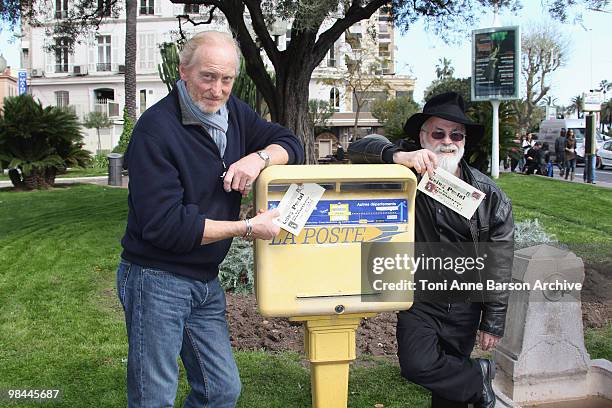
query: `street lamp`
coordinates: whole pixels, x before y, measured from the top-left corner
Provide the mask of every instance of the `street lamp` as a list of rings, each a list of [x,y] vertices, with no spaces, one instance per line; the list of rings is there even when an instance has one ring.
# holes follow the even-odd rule
[[[590,89],[592,87],[593,83],[593,63],[592,36],[592,30],[591,28],[587,28],[583,23],[580,23],[580,25],[583,29],[585,31],[589,33],[590,56],[590,79],[589,86],[586,88]]]

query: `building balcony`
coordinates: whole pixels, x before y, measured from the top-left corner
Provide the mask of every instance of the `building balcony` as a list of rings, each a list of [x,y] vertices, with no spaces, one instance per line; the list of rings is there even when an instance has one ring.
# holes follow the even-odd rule
[[[99,72],[110,72],[112,69],[112,64],[110,63],[97,63],[96,66],[96,71]]]

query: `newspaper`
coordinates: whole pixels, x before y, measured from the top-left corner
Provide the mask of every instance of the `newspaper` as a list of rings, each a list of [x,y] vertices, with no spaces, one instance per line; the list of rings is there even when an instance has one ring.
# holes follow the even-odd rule
[[[325,189],[317,184],[313,183],[307,183],[303,184],[292,184],[285,194],[277,207],[281,215],[273,221],[283,229],[295,235],[299,235],[305,224],[312,213],[323,194]]]
[[[417,188],[419,190],[425,194],[466,218],[470,219],[484,198],[485,194],[452,174],[438,167],[434,172],[434,176],[430,178],[426,172]]]

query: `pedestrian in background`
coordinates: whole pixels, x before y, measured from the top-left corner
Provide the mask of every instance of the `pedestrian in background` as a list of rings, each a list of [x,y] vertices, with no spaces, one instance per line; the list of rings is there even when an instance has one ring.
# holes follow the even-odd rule
[[[569,175],[571,181],[573,182],[576,163],[576,139],[573,130],[570,129],[567,133],[567,139],[565,147],[565,179],[567,180]]]
[[[565,147],[567,139],[566,134],[566,129],[562,128],[559,135],[555,141],[555,147],[556,163],[560,170],[560,176],[563,177],[565,172]]]

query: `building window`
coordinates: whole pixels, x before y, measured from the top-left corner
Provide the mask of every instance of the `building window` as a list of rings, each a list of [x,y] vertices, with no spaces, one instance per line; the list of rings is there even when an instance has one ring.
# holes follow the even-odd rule
[[[105,36],[97,36],[98,48],[98,54],[97,71],[111,71],[111,38],[110,34]]]
[[[379,44],[379,57],[384,58],[390,58],[391,56],[389,45],[389,43],[383,43]]]
[[[140,90],[140,114],[144,113],[147,108],[147,103],[146,98],[147,92],[144,88],[143,90]]]
[[[99,16],[106,17],[112,16],[111,15],[112,8],[111,1],[112,0],[98,0],[98,8],[97,10],[99,14]]]
[[[154,0],[140,0],[140,14],[143,15],[153,15],[154,13]]]
[[[184,7],[184,14],[199,14],[199,4],[185,4]]]
[[[56,107],[61,108],[67,108],[69,105],[69,92],[67,91],[55,91],[56,103]]]
[[[288,29],[286,32],[286,37],[285,50],[289,48],[291,40],[291,29]]]
[[[149,34],[139,34],[138,41],[139,39],[138,48],[138,68],[146,70],[149,69],[154,69],[156,66],[156,58],[158,51],[155,42],[155,36],[154,32]]]
[[[329,67],[335,67],[336,65],[335,50],[335,46],[332,46],[329,51],[327,63],[328,68]]]
[[[55,18],[58,19],[64,19],[68,17],[68,0],[55,0]]]
[[[56,39],[55,54],[55,73],[67,73],[69,68],[68,66],[69,62],[69,50],[70,40],[65,38],[60,39]]]
[[[334,87],[332,87],[330,91],[330,105],[333,109],[334,111],[338,112],[340,109],[340,94],[338,88]]]

